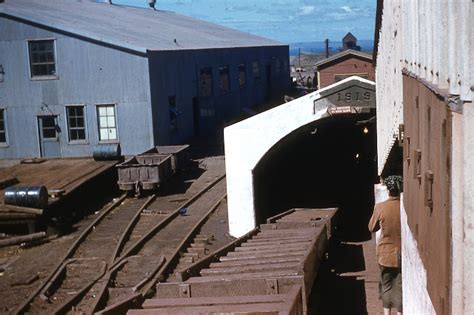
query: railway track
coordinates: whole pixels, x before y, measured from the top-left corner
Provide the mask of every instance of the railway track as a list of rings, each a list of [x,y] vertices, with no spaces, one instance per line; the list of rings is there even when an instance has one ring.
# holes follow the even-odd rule
[[[123,301],[129,301],[131,296],[145,297],[147,293],[152,292],[156,283],[168,277],[178,263],[182,252],[187,248],[211,213],[218,208],[225,197],[225,185],[224,180],[225,174],[211,180],[208,185],[175,208],[153,212],[147,211],[148,207],[153,208],[156,196],[154,195],[145,200],[135,199],[127,199],[123,196],[103,212],[77,239],[47,279],[17,310],[17,314],[30,313],[39,313],[58,314],[73,313],[90,314]]]

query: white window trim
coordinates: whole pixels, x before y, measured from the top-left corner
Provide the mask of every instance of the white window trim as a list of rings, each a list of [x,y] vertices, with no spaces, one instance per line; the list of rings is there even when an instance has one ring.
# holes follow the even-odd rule
[[[95,109],[96,121],[97,127],[96,125],[98,143],[100,144],[113,143],[119,143],[120,138],[119,134],[118,117],[118,108],[117,103],[110,102],[112,103],[103,103],[95,104]],[[101,106],[114,106],[115,126],[117,137],[117,139],[113,140],[100,140],[100,124],[98,111],[98,107],[100,107]]]
[[[67,136],[66,134],[68,146],[69,145],[80,145],[89,144],[88,135],[88,130],[87,125],[88,127],[87,120],[87,108],[86,104],[66,104],[65,107],[66,126]],[[68,107],[78,107],[76,106],[81,106],[85,109],[83,111],[84,117],[84,121],[85,139],[83,140],[70,140],[69,128],[69,124]]]
[[[33,39],[26,39],[25,42],[26,49],[27,63],[28,70],[30,80],[32,81],[51,80],[55,80],[59,79],[59,73],[57,53],[57,45],[56,43],[57,39],[55,38],[35,38]],[[33,77],[31,71],[31,65],[29,47],[29,42],[37,41],[41,41],[43,40],[51,40],[53,41],[54,51],[55,65],[56,75],[36,76]]]
[[[4,120],[5,134],[5,138],[6,142],[2,143],[0,141],[0,148],[8,148],[10,145],[9,136],[8,125],[7,112],[7,108],[2,106],[0,106],[0,109],[3,109],[4,113]]]

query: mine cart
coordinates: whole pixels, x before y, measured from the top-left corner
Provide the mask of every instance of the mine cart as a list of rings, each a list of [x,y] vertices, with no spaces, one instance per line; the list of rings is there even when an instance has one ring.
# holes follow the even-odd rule
[[[146,190],[153,190],[157,188],[169,179],[173,175],[172,162],[172,155],[156,154],[148,154],[141,156],[135,156],[122,163],[117,165],[118,173],[118,185],[121,190],[133,191],[135,190],[137,194],[141,189]]]
[[[171,160],[173,171],[174,173],[185,168],[189,161],[189,145],[178,145],[174,146],[157,146],[148,150],[138,156],[147,156],[151,154],[162,154],[166,155],[171,154],[173,159]]]

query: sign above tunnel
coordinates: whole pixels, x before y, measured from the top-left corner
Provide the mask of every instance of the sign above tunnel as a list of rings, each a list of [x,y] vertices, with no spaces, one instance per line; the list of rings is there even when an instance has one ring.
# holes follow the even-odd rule
[[[371,85],[364,82],[356,81],[350,81],[342,84],[336,89],[331,89],[327,91],[321,92],[321,96],[325,98],[336,107],[351,108],[376,108],[376,101],[375,88]],[[360,113],[359,109],[353,113]]]

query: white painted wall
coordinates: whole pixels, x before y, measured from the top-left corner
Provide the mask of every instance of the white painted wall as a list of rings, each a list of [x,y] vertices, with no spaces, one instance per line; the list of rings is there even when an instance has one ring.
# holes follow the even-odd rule
[[[256,227],[254,202],[253,181],[252,171],[263,156],[280,140],[295,130],[301,127],[324,117],[330,104],[325,98],[321,97],[321,93],[337,88],[347,82],[352,81],[356,84],[361,82],[375,86],[374,82],[357,77],[350,77],[327,87],[284,104],[235,124],[224,129],[228,202],[229,232],[232,236],[239,237]]]
[[[389,154],[391,148],[398,135],[398,127],[403,118],[403,109],[402,68],[402,36],[400,14],[400,6],[398,1],[384,1],[384,13],[383,20],[378,47],[377,64],[375,72],[377,88],[376,90],[377,100],[377,139],[378,167],[379,174],[381,173]]]
[[[378,162],[379,174],[383,168],[395,138],[398,134],[398,125],[402,123],[403,93],[401,70],[405,69],[430,83],[434,84],[443,89],[448,89],[450,94],[457,95],[464,101],[473,101],[474,74],[473,31],[472,0],[439,0],[435,1],[419,0],[409,0],[393,1],[385,0],[378,49],[376,73],[377,91],[377,108]]]
[[[406,213],[403,204],[403,194],[402,194],[400,204],[402,244],[402,273],[403,295],[403,314],[424,315],[436,314],[434,307],[427,290],[427,284],[426,269],[425,269],[418,251],[417,244],[408,225]]]

